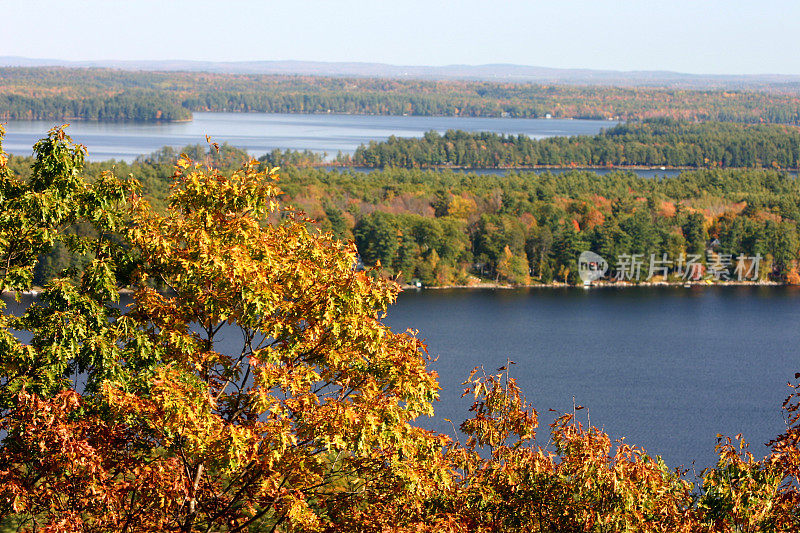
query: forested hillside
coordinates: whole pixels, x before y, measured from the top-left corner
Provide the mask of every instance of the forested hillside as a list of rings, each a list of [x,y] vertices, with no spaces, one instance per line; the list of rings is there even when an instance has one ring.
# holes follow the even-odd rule
[[[593,136],[551,137],[536,140],[524,135],[503,135],[492,133],[473,133],[451,130],[442,135],[432,130],[420,138],[400,138],[392,136],[388,140],[360,146],[352,156],[342,155],[338,158],[342,164],[369,167],[392,167],[423,168],[432,167],[493,168],[641,166],[755,168],[800,168],[800,129],[794,126],[772,125],[752,125],[713,122],[695,123],[665,119],[649,119],[642,122],[631,122],[613,127]]]
[[[38,68],[1,68],[0,73],[0,119],[53,119],[76,118],[91,120],[185,120],[194,111],[268,112],[275,113],[333,113],[438,116],[566,118],[629,120],[659,117],[705,121],[762,122],[800,124],[800,96],[792,92],[772,92],[578,86],[476,81],[423,81],[403,79],[214,74],[193,72],[141,72],[100,69]]]
[[[682,278],[676,260],[683,254],[695,254],[703,266],[713,262],[707,253],[710,241],[718,240],[713,253],[732,258],[763,256],[759,278],[797,283],[800,209],[800,185],[794,177],[776,171],[712,170],[686,172],[675,178],[645,179],[627,171],[600,175],[583,170],[557,174],[510,173],[502,176],[397,169],[363,174],[288,169],[281,186],[291,201],[339,235],[354,239],[365,264],[381,264],[385,272],[406,281],[416,278],[429,285],[471,284],[477,277],[515,284],[557,281],[578,283],[577,258],[583,250],[594,250],[614,266],[627,255],[640,254],[646,271],[651,254],[660,259],[665,254],[675,262],[669,269],[669,277],[677,282]]]
[[[572,171],[564,174],[511,172],[505,175],[479,175],[454,172],[393,169],[365,174],[286,166],[279,183],[284,199],[302,210],[341,239],[354,240],[365,265],[381,264],[384,274],[406,282],[416,279],[426,285],[474,284],[483,279],[512,284],[578,282],[577,259],[582,250],[594,250],[614,266],[630,254],[641,254],[646,275],[651,254],[661,259],[665,253],[674,261],[682,255],[696,255],[705,270],[717,257],[760,256],[763,260],[753,277],[797,284],[800,247],[800,185],[794,176],[779,171],[710,169],[683,173],[675,178],[647,179],[620,170],[602,176],[589,171]],[[133,174],[143,183],[143,194],[162,210],[179,151],[167,148],[129,164],[117,163],[113,170],[118,176]],[[223,144],[218,152],[201,145],[184,148],[187,156],[224,168],[238,167],[248,154]],[[65,249],[56,249],[36,268],[37,283],[42,283],[72,261]],[[10,157],[10,168],[23,177],[30,174],[30,158]],[[109,163],[87,163],[87,175],[99,176]],[[676,261],[668,269],[668,277],[675,282],[684,279]],[[262,157],[265,168],[276,155]],[[708,255],[709,244],[715,240],[712,257]],[[737,279],[731,264],[729,278]]]

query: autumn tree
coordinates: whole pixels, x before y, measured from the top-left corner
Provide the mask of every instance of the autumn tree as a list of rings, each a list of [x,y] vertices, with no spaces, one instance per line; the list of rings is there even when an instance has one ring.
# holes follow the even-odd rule
[[[416,521],[420,503],[439,484],[448,485],[449,471],[440,467],[442,438],[409,424],[418,415],[431,415],[438,388],[434,374],[427,370],[422,344],[411,335],[393,333],[379,320],[398,292],[395,284],[355,271],[356,255],[353,247],[308,227],[307,221],[276,203],[275,171],[258,172],[252,161],[228,176],[183,158],[177,164],[169,209],[158,215],[140,197],[121,204],[120,192],[131,187],[110,176],[90,185],[80,178],[83,151],[59,129],[36,146],[37,157],[30,183],[17,182],[2,165],[4,288],[27,289],[38,252],[50,246],[65,224],[82,218],[96,224],[99,235],[92,250],[83,242],[69,242],[75,252],[92,256],[80,275],[55,279],[21,318],[3,317],[3,440],[0,449],[0,502],[19,528],[55,531],[103,531],[318,530],[337,523],[340,529],[401,528]],[[122,274],[132,270],[133,300],[122,313],[117,305]],[[29,331],[33,339],[25,345],[12,335],[10,328]]]
[[[498,278],[516,285],[528,285],[530,281],[528,261],[524,254],[517,255],[512,253],[509,246],[505,246],[502,257],[499,261],[496,269]]]
[[[546,439],[537,438],[538,416],[504,366],[494,374],[476,370],[465,383],[465,395],[473,397],[472,416],[460,426],[463,443],[413,426],[419,415],[432,415],[438,387],[435,375],[427,369],[424,346],[413,335],[393,333],[380,321],[399,289],[387,280],[356,269],[356,250],[279,203],[276,170],[259,171],[253,161],[225,174],[184,157],[178,158],[168,209],[157,212],[137,194],[136,183],[106,174],[92,182],[81,178],[84,149],[73,144],[61,128],[37,144],[30,180],[16,179],[0,150],[0,285],[12,291],[28,290],[40,254],[60,243],[79,259],[79,268],[49,282],[39,300],[18,317],[2,313],[0,333],[0,523],[23,531],[73,532],[318,531],[511,531],[638,532],[797,531],[800,400],[795,393],[786,400],[787,430],[773,442],[773,453],[760,461],[721,436],[717,466],[704,472],[701,486],[695,488],[661,460],[578,421],[576,412],[557,417]],[[528,276],[525,263],[515,266],[511,245],[505,245],[502,269]],[[90,225],[94,233],[81,237],[68,231],[75,224]],[[121,299],[119,286],[134,288],[131,298]]]

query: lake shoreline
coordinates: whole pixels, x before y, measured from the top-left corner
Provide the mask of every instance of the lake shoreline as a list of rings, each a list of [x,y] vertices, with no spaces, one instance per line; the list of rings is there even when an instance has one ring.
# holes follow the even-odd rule
[[[711,282],[701,280],[688,282],[643,282],[636,283],[626,282],[609,282],[593,283],[589,285],[572,285],[567,283],[557,282],[519,285],[505,284],[497,282],[484,282],[466,285],[418,286],[410,284],[400,284],[401,290],[439,290],[462,289],[502,290],[525,289],[569,289],[630,288],[653,287],[689,288],[698,287],[741,287],[745,286],[762,287],[788,287],[793,285],[785,282],[763,281],[733,281]]]
[[[620,166],[608,166],[604,165],[586,166],[554,165],[519,166],[475,167],[448,165],[430,165],[415,167],[402,166],[398,167],[388,166],[384,167],[374,166],[351,165],[332,162],[306,165],[307,168],[318,168],[323,167],[347,169],[375,170],[380,171],[391,169],[443,171],[451,170],[456,171],[543,171],[552,170],[567,171],[571,170],[578,171],[595,171],[599,170],[610,171],[693,171],[718,169],[723,170],[775,170],[787,172],[798,172],[800,168],[743,167],[681,166],[644,166],[640,165]]]
[[[688,282],[642,282],[638,283],[624,282],[609,282],[593,283],[589,285],[573,285],[561,282],[542,283],[521,285],[504,284],[497,282],[483,282],[471,284],[432,286],[417,286],[405,283],[398,284],[402,291],[411,290],[433,290],[431,291],[460,289],[483,290],[547,289],[578,289],[627,288],[660,287],[685,288],[704,287],[741,287],[745,286],[760,287],[789,287],[794,285],[785,282],[763,281],[752,282],[740,281],[708,282],[704,280]],[[35,297],[41,295],[44,289],[38,286],[24,291],[2,291],[1,296],[13,296],[17,294]],[[132,295],[135,291],[129,288],[118,288],[118,294],[126,296]]]

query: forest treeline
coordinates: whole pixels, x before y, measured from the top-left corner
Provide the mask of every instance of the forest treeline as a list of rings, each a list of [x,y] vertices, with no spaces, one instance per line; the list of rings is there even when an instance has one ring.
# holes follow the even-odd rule
[[[84,97],[68,88],[64,90],[56,90],[46,96],[38,95],[33,91],[11,91],[0,89],[0,119],[44,120],[48,119],[69,120],[73,119],[107,122],[134,121],[178,121],[191,120],[192,116],[191,111],[157,91],[144,89],[128,89],[101,94],[92,91],[90,96]]]
[[[651,256],[661,260],[665,254],[672,262],[664,273],[674,282],[687,278],[677,258],[694,256],[703,276],[709,276],[714,263],[727,259],[727,274],[715,279],[738,279],[733,269],[737,257],[762,258],[757,269],[751,269],[745,279],[797,283],[800,248],[800,185],[794,175],[774,170],[708,169],[682,172],[679,176],[654,179],[640,177],[630,171],[617,171],[602,175],[579,169],[560,174],[521,172],[493,175],[412,169],[390,169],[368,173],[284,166],[279,184],[285,199],[340,238],[354,241],[365,266],[380,264],[382,272],[403,282],[417,281],[428,286],[467,285],[489,280],[510,284],[563,282],[580,283],[576,262],[581,251],[592,250],[607,260],[612,271],[634,253],[643,261],[640,282],[645,280]],[[165,148],[130,164],[122,162],[86,163],[86,174],[95,177],[111,167],[116,175],[133,174],[143,185],[143,194],[162,210],[178,153],[224,168],[238,167],[248,154],[225,144],[218,151],[199,144],[180,150]],[[36,280],[40,284],[73,261],[65,249],[56,249],[37,267]],[[29,175],[31,159],[11,156],[9,165],[19,176]],[[270,155],[262,157],[261,166],[272,166]]]
[[[713,263],[729,261],[728,273],[717,279],[736,279],[734,263],[738,257],[762,257],[760,268],[744,278],[798,283],[800,186],[794,176],[775,171],[714,169],[685,172],[676,178],[646,179],[628,171],[600,175],[586,171],[573,171],[563,174],[510,173],[502,176],[396,169],[364,174],[306,169],[287,169],[281,186],[290,201],[340,237],[354,240],[365,265],[380,264],[385,274],[407,282],[417,279],[424,285],[471,285],[480,279],[512,284],[563,282],[580,283],[576,264],[581,251],[590,250],[602,255],[613,268],[635,253],[643,260],[641,281],[645,280],[650,256],[673,260],[666,277],[673,282],[687,278],[677,261],[681,257],[696,257],[706,276]]]
[[[800,168],[800,129],[794,126],[708,122],[696,123],[666,119],[648,119],[644,121],[620,124],[592,136],[553,137],[533,139],[525,135],[505,135],[487,132],[475,133],[451,130],[442,135],[434,131],[427,132],[422,138],[401,138],[393,136],[382,142],[373,141],[356,149],[354,156],[340,155],[337,160],[342,164],[369,167],[395,167],[418,168],[449,166],[463,168],[526,168],[543,166],[560,167],[661,166],[669,167]]]
[[[186,120],[193,111],[296,113],[330,113],[435,116],[562,118],[633,120],[660,117],[697,121],[765,122],[800,124],[800,96],[791,92],[772,92],[578,86],[476,81],[426,81],[398,79],[226,74],[186,72],[141,72],[104,69],[49,68],[0,68],[0,119],[53,119],[76,118],[91,120]]]

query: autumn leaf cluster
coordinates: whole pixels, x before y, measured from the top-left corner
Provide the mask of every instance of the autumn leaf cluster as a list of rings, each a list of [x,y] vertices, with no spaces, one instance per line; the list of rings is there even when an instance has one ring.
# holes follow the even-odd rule
[[[476,370],[465,383],[465,395],[473,398],[472,417],[461,425],[463,441],[418,428],[414,420],[432,414],[439,388],[422,343],[410,332],[394,333],[381,321],[399,289],[391,282],[358,269],[355,247],[317,229],[312,221],[278,203],[277,170],[261,171],[251,162],[228,174],[182,157],[177,161],[168,210],[158,213],[139,196],[136,181],[107,174],[91,182],[81,176],[84,148],[73,143],[61,128],[36,145],[31,179],[16,179],[0,156],[0,289],[17,292],[29,289],[39,255],[59,243],[79,257],[81,267],[49,282],[38,299],[17,315],[4,311],[0,333],[0,509],[4,526],[25,531],[79,532],[246,531],[786,531],[796,530],[800,465],[797,396],[787,399],[788,431],[774,442],[771,456],[757,461],[733,441],[721,441],[719,463],[697,487],[638,448],[613,442],[602,431],[580,425],[570,413],[558,419],[545,439],[537,437],[538,418],[505,367],[494,374]],[[92,228],[77,235],[69,230],[79,223]],[[120,286],[131,289],[131,297],[120,298]]]

